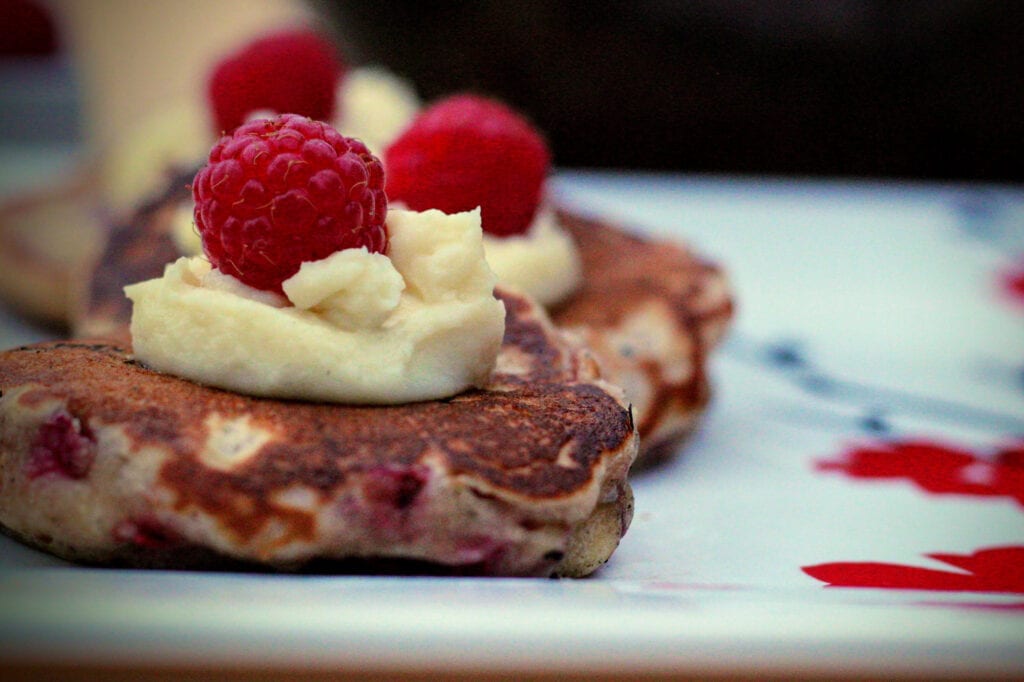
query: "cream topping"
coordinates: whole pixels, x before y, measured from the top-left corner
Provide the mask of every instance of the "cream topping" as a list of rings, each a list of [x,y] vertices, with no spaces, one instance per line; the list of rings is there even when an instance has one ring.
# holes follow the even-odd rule
[[[282,286],[287,296],[256,290],[212,268],[203,258],[186,256],[167,266],[163,277],[125,287],[134,305],[131,326],[135,356],[147,366],[201,383],[257,396],[362,404],[392,404],[447,397],[488,381],[504,334],[504,306],[492,295],[496,278],[484,259],[479,211],[448,215],[436,210],[421,212],[391,210],[388,217],[390,244],[388,256],[353,249],[339,252],[321,261],[306,264]]]
[[[558,303],[574,291],[582,279],[582,270],[577,246],[569,234],[563,229],[553,211],[543,208],[526,233],[502,238],[483,233],[484,249],[488,263],[502,283],[534,297],[541,305],[549,306]],[[184,255],[201,255],[202,243],[194,224],[193,202],[186,202],[177,208],[172,218],[171,233],[179,252]],[[392,206],[401,205],[395,201]]]
[[[542,207],[528,230],[524,234],[504,237],[484,235],[484,248],[488,262],[502,283],[511,286],[532,296],[545,306],[553,305],[568,296],[579,284],[582,278],[582,270],[577,246],[571,237],[559,223],[555,214],[550,208]]]
[[[362,67],[350,71],[343,79],[338,88],[338,109],[334,126],[344,135],[360,139],[376,155],[381,156],[386,148],[403,130],[419,111],[421,103],[414,89],[408,82],[383,68],[375,67]]]
[[[102,164],[102,179],[105,201],[117,212],[125,212],[137,207],[138,203],[162,190],[172,169],[185,168],[196,165],[204,159],[215,139],[209,130],[212,126],[205,111],[196,102],[188,101],[162,108],[127,130],[107,152]]]
[[[170,231],[171,238],[180,254],[192,256],[203,254],[202,241],[194,220],[194,210],[195,206],[193,201],[185,201],[176,206],[171,218]]]

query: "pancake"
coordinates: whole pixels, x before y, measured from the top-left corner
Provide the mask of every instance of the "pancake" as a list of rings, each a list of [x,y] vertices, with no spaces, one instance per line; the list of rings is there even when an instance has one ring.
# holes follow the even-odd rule
[[[710,353],[725,335],[734,310],[730,285],[722,268],[679,243],[638,236],[621,227],[562,211],[558,218],[578,244],[584,279],[573,295],[550,311],[557,324],[577,333],[598,357],[606,379],[622,387],[633,407],[641,439],[640,465],[651,465],[675,453],[698,424],[711,396],[707,364]]]
[[[558,218],[579,246],[584,278],[575,294],[549,311],[557,324],[571,329],[589,345],[601,364],[606,379],[624,388],[637,420],[641,441],[638,466],[652,465],[676,453],[699,423],[712,395],[707,368],[708,356],[724,335],[734,312],[730,286],[722,268],[679,243],[642,237],[625,228],[562,210]],[[122,290],[124,285],[162,275],[164,265],[180,255],[171,236],[177,211],[192,204],[187,186],[193,176],[181,173],[162,196],[140,208],[132,218],[114,227],[77,310],[72,329],[76,336],[106,336],[127,341],[131,307]]]
[[[130,344],[129,327],[132,309],[131,302],[124,294],[124,286],[161,276],[165,266],[182,255],[172,236],[174,216],[181,206],[191,206],[192,196],[189,187],[195,176],[195,171],[173,173],[163,192],[144,203],[124,219],[111,226],[101,247],[84,272],[77,294],[68,310],[72,335],[78,338],[103,337]]]
[[[31,320],[51,327],[64,328],[68,323],[74,289],[82,279],[83,272],[103,242],[104,222],[98,217],[92,182],[85,172],[56,180],[52,186],[8,198],[0,206],[0,301]]]
[[[620,391],[599,378],[596,362],[574,339],[553,327],[542,309],[522,295],[501,293],[508,317],[502,348],[489,385],[447,399],[383,407],[363,407],[251,398],[148,370],[133,360],[126,346],[106,341],[65,341],[27,346],[0,353],[0,522],[10,535],[58,556],[88,564],[155,567],[339,571],[362,570],[512,576],[585,576],[610,557],[632,518],[632,495],[626,476],[639,446],[631,413]]]

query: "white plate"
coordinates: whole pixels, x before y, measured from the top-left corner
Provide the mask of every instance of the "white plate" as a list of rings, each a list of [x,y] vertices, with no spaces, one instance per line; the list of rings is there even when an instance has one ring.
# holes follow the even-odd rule
[[[652,233],[686,240],[729,267],[740,306],[733,334],[712,361],[716,399],[698,437],[675,462],[635,476],[636,519],[610,563],[589,580],[569,581],[251,575],[95,570],[70,566],[3,539],[0,544],[0,656],[43,656],[46,660],[372,668],[636,671],[705,673],[788,672],[882,674],[1024,674],[1024,458],[996,460],[997,454],[1024,444],[1024,302],[1007,294],[999,282],[1024,255],[1024,193],[1010,188],[791,182],[564,172],[556,180],[559,201]],[[840,463],[855,451],[892,467],[891,478],[856,477]],[[4,346],[46,335],[8,316],[0,324]],[[900,471],[912,441],[932,446],[912,468]]]

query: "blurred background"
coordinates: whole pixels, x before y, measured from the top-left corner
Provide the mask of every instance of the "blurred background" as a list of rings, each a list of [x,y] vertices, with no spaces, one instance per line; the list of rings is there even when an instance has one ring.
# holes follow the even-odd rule
[[[88,91],[101,86],[81,63],[82,26],[93,32],[92,41],[121,45],[120,59],[108,57],[105,70],[154,68],[164,43],[146,34],[156,24],[172,36],[175,49],[194,54],[248,27],[243,18],[284,16],[282,5],[302,5],[336,36],[352,63],[377,63],[412,81],[425,100],[467,88],[499,97],[524,110],[548,136],[559,166],[639,169],[704,173],[899,178],[1020,182],[1024,175],[1024,3],[1007,0],[631,0],[571,0],[443,2],[431,0],[323,0],[228,3],[237,21],[221,23],[216,10],[223,2],[126,2],[122,0],[0,0],[0,119],[6,139],[78,140],[88,133]],[[164,59],[165,79],[186,71],[180,60]],[[188,7],[206,7],[210,22],[196,22]],[[146,99],[138,87],[124,106]]]
[[[321,0],[316,4],[334,19],[339,34],[359,57],[385,63],[413,80],[428,98],[459,88],[474,88],[501,96],[529,112],[552,140],[559,164],[570,166],[615,166],[720,173],[867,176],[1020,180],[1024,169],[1024,2],[973,0],[605,0],[434,2],[420,0]]]

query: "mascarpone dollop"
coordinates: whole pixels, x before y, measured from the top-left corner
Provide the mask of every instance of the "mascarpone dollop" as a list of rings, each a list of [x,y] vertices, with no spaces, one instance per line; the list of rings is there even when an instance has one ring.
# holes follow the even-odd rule
[[[202,240],[196,227],[194,217],[195,204],[191,199],[180,203],[174,209],[170,219],[170,227],[169,232],[173,242],[179,254],[189,256],[197,256],[203,254]]]
[[[487,260],[500,282],[530,295],[543,305],[548,306],[555,304],[568,296],[579,284],[582,278],[582,270],[577,245],[558,222],[556,215],[551,209],[542,207],[528,230],[523,234],[504,237],[484,235],[484,248]]]
[[[526,233],[505,237],[496,237],[483,233],[484,252],[489,265],[501,283],[532,296],[544,306],[556,305],[576,289],[582,278],[582,268],[576,243],[558,222],[553,210],[542,209]],[[179,252],[184,255],[198,255],[202,253],[201,240],[195,228],[193,215],[194,203],[187,202],[176,209],[171,221],[171,234]]]
[[[382,67],[367,66],[351,70],[343,79],[339,86],[337,99],[339,106],[333,125],[344,135],[359,139],[378,155],[396,138],[418,113],[421,107],[421,101],[410,83]]]
[[[104,201],[116,213],[128,212],[136,208],[140,202],[160,192],[168,182],[168,173],[173,169],[189,168],[206,157],[214,140],[206,112],[200,102],[188,99],[158,109],[135,124],[126,128],[114,144],[106,152],[101,165],[101,181]]]
[[[355,249],[343,250],[321,261],[307,263],[282,285],[286,296],[254,289],[214,269],[201,257],[183,257],[166,267],[164,276],[124,288],[133,305],[131,329],[135,357],[149,367],[201,383],[255,396],[357,404],[394,404],[447,397],[487,382],[504,335],[504,305],[492,295],[497,278],[484,260],[479,210],[451,215],[435,210],[422,212],[391,210],[388,215],[390,242],[388,256]]]

